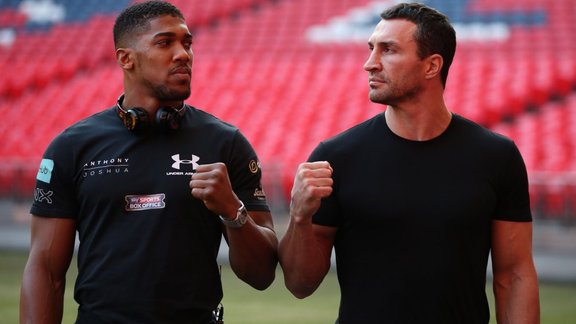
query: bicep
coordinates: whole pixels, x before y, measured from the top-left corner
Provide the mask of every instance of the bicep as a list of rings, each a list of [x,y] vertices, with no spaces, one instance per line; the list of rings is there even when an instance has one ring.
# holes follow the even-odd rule
[[[523,267],[533,267],[532,254],[532,222],[492,221],[492,244],[491,253],[494,273],[510,271],[516,269],[520,269]]]
[[[48,270],[55,275],[61,275],[65,274],[70,264],[74,249],[76,226],[75,220],[63,218],[53,218],[39,217],[33,215],[31,223],[31,234],[29,264],[42,267]]]
[[[337,230],[337,227],[333,227],[314,224],[313,229],[314,235],[316,239],[318,250],[324,255],[324,259],[329,262],[331,257],[335,238]]]

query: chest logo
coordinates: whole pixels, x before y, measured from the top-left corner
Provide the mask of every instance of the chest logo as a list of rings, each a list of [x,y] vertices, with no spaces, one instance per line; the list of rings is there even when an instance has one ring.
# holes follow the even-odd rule
[[[176,155],[172,155],[172,160],[175,161],[172,165],[172,168],[179,170],[180,170],[182,164],[189,164],[192,166],[192,170],[196,169],[198,165],[198,163],[197,162],[201,159],[197,156],[193,155],[191,155],[191,160],[181,159],[180,154],[174,154]]]

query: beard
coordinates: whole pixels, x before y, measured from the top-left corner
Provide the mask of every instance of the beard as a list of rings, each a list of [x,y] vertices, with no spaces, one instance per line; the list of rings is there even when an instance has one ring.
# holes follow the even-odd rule
[[[144,87],[148,89],[152,96],[162,102],[183,101],[190,97],[191,89],[190,82],[181,80],[176,86],[171,86],[165,83],[161,83],[153,82],[147,79],[144,79],[143,82]]]
[[[387,82],[388,88],[382,89],[370,89],[369,93],[369,97],[372,102],[381,104],[385,105],[396,106],[404,102],[410,101],[413,98],[417,96],[421,89],[419,85],[414,85],[410,87],[399,87],[394,84]]]
[[[157,85],[151,87],[152,92],[155,98],[156,98],[160,101],[168,102],[171,101],[182,101],[188,98],[191,93],[191,89],[189,85],[183,90],[177,90],[173,88],[169,87],[165,85]]]

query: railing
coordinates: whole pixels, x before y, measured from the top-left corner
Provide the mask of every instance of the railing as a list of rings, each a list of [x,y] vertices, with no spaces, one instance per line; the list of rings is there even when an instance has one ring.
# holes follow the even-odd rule
[[[529,176],[531,200],[534,218],[547,221],[555,221],[571,225],[576,225],[576,172],[532,172]]]

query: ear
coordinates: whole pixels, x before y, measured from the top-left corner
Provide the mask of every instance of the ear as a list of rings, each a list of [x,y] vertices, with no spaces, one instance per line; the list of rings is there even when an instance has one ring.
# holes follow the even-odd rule
[[[425,78],[427,79],[431,79],[437,77],[441,72],[441,71],[443,64],[443,59],[441,55],[437,54],[434,54],[426,58],[426,63]]]
[[[133,55],[132,51],[128,48],[118,48],[115,53],[116,55],[116,60],[119,66],[124,70],[128,70],[132,69],[134,65],[133,60]]]

